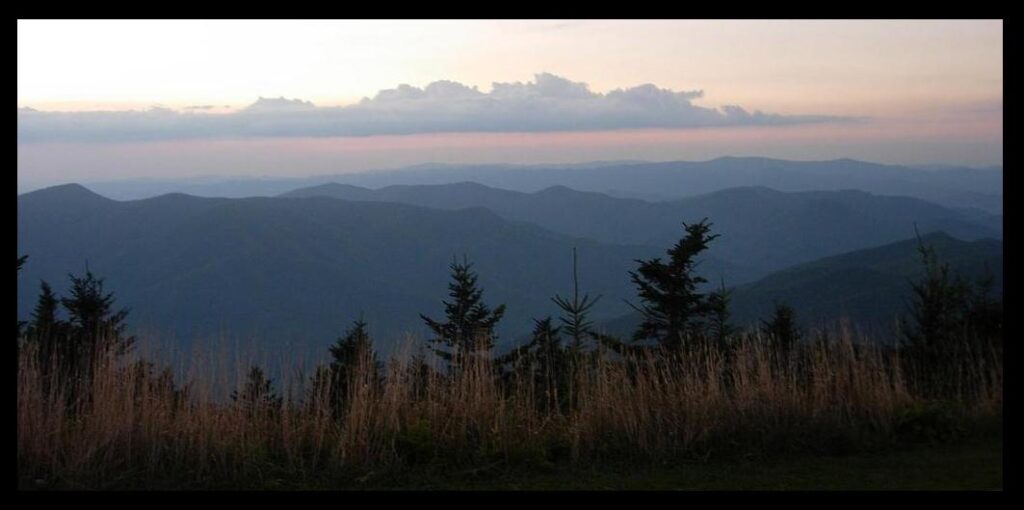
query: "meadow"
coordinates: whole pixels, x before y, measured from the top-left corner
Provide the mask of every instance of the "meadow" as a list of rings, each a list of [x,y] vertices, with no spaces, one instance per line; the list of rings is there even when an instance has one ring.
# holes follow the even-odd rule
[[[707,345],[617,353],[600,346],[573,358],[562,380],[533,369],[502,370],[489,353],[470,354],[459,371],[444,371],[437,360],[418,352],[412,343],[380,364],[365,351],[348,372],[339,398],[337,386],[312,383],[312,375],[286,370],[277,380],[238,377],[226,385],[228,359],[196,364],[186,377],[176,377],[157,362],[109,352],[95,357],[87,377],[57,378],[58,370],[41,367],[34,343],[19,343],[17,406],[19,487],[24,489],[397,488],[509,488],[508,477],[527,476],[522,487],[603,488],[609,478],[622,481],[620,487],[654,488],[677,484],[700,488],[702,478],[679,474],[700,465],[699,472],[714,473],[743,462],[767,465],[790,458],[819,459],[798,464],[830,466],[828,459],[923,451],[982,441],[989,473],[996,467],[1002,431],[1002,354],[977,351],[944,375],[941,395],[922,385],[935,380],[911,374],[899,351],[877,345],[845,329],[782,353],[758,335],[740,335],[727,347]],[[739,477],[734,485],[710,474],[709,488],[780,487]],[[669,473],[645,478],[665,482],[629,485],[627,478],[606,474],[624,471]],[[834,487],[813,477],[796,488]]]

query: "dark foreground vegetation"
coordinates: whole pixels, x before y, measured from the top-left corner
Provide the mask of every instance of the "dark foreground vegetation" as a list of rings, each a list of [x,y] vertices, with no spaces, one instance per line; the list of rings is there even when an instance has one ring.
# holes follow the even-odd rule
[[[999,438],[981,440],[967,440],[950,444],[902,445],[892,450],[836,455],[800,454],[736,457],[732,458],[624,465],[568,466],[541,470],[504,467],[456,476],[426,469],[411,470],[379,476],[373,474],[346,482],[328,479],[280,480],[281,488],[315,490],[325,489],[378,490],[398,487],[413,490],[698,490],[724,491],[747,490],[983,490],[999,490],[1003,487],[1002,442]]]
[[[273,381],[260,366],[245,367],[245,377],[224,393],[223,374],[198,369],[182,381],[156,361],[135,356],[122,328],[127,312],[113,310],[113,297],[92,274],[72,278],[71,295],[61,299],[44,287],[31,322],[18,325],[18,469],[21,488],[984,488],[1001,488],[995,469],[1002,432],[1002,303],[979,286],[966,283],[950,272],[925,245],[920,248],[927,275],[913,286],[915,297],[894,346],[857,335],[849,326],[805,333],[797,328],[793,310],[781,303],[758,330],[742,331],[729,324],[729,290],[702,293],[704,281],[693,273],[697,255],[715,238],[706,222],[685,226],[687,234],[660,259],[641,260],[632,275],[644,320],[631,339],[614,338],[593,330],[586,314],[597,298],[578,292],[552,299],[561,316],[537,319],[532,342],[496,356],[493,326],[504,317],[504,306],[486,306],[469,262],[453,263],[445,318],[422,317],[432,334],[425,345],[412,345],[388,359],[379,359],[361,320],[330,349],[331,361],[309,374],[294,370]],[[936,486],[936,482],[957,477],[949,465],[980,466],[964,486]],[[900,477],[877,478],[893,465],[919,466],[902,470],[907,486],[894,486]],[[751,476],[752,464],[776,471],[772,478]],[[850,473],[850,463],[865,466],[859,475]],[[829,469],[847,482],[828,479]]]

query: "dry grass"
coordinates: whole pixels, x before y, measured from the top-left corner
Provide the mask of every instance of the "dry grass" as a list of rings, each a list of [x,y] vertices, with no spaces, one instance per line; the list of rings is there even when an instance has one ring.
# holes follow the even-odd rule
[[[727,353],[705,348],[673,356],[651,353],[621,359],[603,352],[577,365],[571,380],[571,407],[537,405],[544,390],[527,377],[500,378],[489,361],[473,361],[454,379],[410,364],[409,348],[387,362],[379,380],[364,361],[347,391],[350,396],[340,415],[331,414],[329,387],[312,395],[307,375],[287,374],[276,386],[284,398],[281,408],[245,409],[225,397],[244,382],[226,384],[225,373],[240,374],[248,367],[228,371],[224,364],[196,357],[184,384],[168,385],[136,363],[111,359],[99,360],[92,381],[46,389],[30,345],[20,349],[17,400],[19,481],[23,487],[108,488],[131,487],[237,487],[272,488],[286,480],[319,480],[327,484],[418,466],[443,467],[457,473],[472,473],[498,465],[522,465],[532,469],[589,462],[641,462],[794,451],[830,452],[890,445],[909,429],[949,424],[930,424],[929,403],[909,391],[896,355],[855,341],[849,333],[836,342],[814,345],[782,358],[754,339],[744,340]],[[954,411],[957,426],[1002,416],[1002,365],[979,362],[975,368],[958,374],[978,389],[944,404]]]

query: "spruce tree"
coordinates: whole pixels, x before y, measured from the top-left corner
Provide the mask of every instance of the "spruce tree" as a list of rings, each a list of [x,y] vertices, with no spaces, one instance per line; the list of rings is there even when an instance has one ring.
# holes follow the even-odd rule
[[[78,357],[78,353],[74,351],[75,346],[68,337],[67,332],[68,328],[66,323],[57,319],[57,310],[60,300],[46,281],[40,281],[40,292],[26,332],[26,341],[33,343],[36,347],[36,354],[40,369],[45,374],[50,374],[50,369],[60,364],[58,370],[63,373],[71,369],[74,361]]]
[[[26,324],[26,321],[17,320],[17,337],[19,344],[20,349],[20,343],[22,336],[22,332],[23,328]],[[29,255],[18,256],[17,269],[20,274],[20,270],[26,261]]]
[[[577,252],[574,246],[573,251],[573,295],[571,301],[556,294],[551,300],[564,312],[560,319],[566,334],[570,337],[571,341],[569,348],[573,356],[578,356],[583,349],[585,340],[593,335],[591,328],[592,322],[588,320],[588,312],[602,296],[591,299],[588,293],[581,298],[579,294],[577,263]]]
[[[567,384],[570,373],[569,369],[571,352],[563,344],[560,333],[562,328],[553,326],[551,316],[543,319],[534,319],[535,326],[529,343],[513,350],[497,359],[496,363],[503,365],[512,365],[512,371],[524,379],[532,381],[537,391],[537,404],[548,410],[557,408],[568,396]]]
[[[59,325],[59,338],[50,333],[56,345],[53,351],[58,358],[62,376],[75,378],[84,384],[83,388],[88,388],[94,363],[104,360],[108,354],[117,357],[127,354],[133,346],[134,338],[123,335],[128,309],[114,310],[114,293],[104,293],[102,278],[97,278],[87,269],[84,277],[69,276],[71,281],[70,296],[59,299],[69,318]]]
[[[720,289],[708,295],[708,303],[710,310],[710,315],[708,321],[708,336],[715,341],[718,348],[723,348],[727,347],[730,337],[737,332],[736,328],[730,323],[731,314],[730,307],[732,291],[726,288],[723,280]]]
[[[719,236],[709,234],[711,225],[706,218],[695,224],[682,224],[687,235],[667,251],[669,258],[667,264],[659,258],[635,261],[640,264],[636,271],[629,273],[638,290],[638,295],[642,302],[640,306],[630,305],[642,314],[643,320],[634,335],[634,341],[655,340],[662,346],[673,350],[685,345],[687,340],[697,338],[703,333],[704,320],[713,312],[706,295],[698,292],[698,287],[707,281],[693,272],[697,264],[696,256],[708,248],[708,243]]]
[[[309,379],[309,384],[308,388],[304,388],[304,403],[307,412],[328,411],[332,416],[337,417],[340,410],[340,403],[334,393],[335,381],[331,370],[328,365],[318,364],[314,369],[312,374]]]
[[[762,321],[761,331],[772,351],[786,357],[802,338],[796,322],[794,309],[785,303],[776,303],[772,315],[769,320]]]
[[[40,286],[40,293],[34,310],[31,315],[30,331],[37,335],[45,334],[53,330],[57,322],[56,314],[60,299],[52,290],[51,286],[45,281],[41,281]]]
[[[421,352],[417,352],[408,361],[402,375],[411,385],[414,393],[413,398],[420,399],[427,396],[427,392],[432,380],[438,378],[440,374],[429,364],[426,356]]]
[[[137,405],[141,405],[144,398],[151,398],[166,399],[171,402],[173,411],[179,409],[188,401],[189,386],[185,385],[180,387],[176,385],[174,375],[170,367],[165,367],[158,372],[155,365],[151,362],[140,359],[122,369],[122,380],[129,381],[134,385],[134,393]]]
[[[533,346],[532,355],[533,375],[536,386],[542,392],[538,396],[546,410],[558,409],[563,400],[568,396],[568,378],[570,374],[568,367],[567,353],[561,342],[560,335],[560,328],[552,326],[551,317],[539,321],[535,320],[532,342]],[[579,350],[573,350],[572,354],[577,354]]]
[[[354,322],[350,330],[342,337],[337,340],[335,344],[329,348],[332,360],[330,366],[333,371],[341,373],[354,368],[362,361],[369,360],[374,367],[378,366],[376,354],[373,349],[372,342],[366,330],[367,323],[360,318]]]
[[[339,416],[344,404],[348,401],[350,389],[356,384],[378,384],[382,368],[366,329],[366,323],[361,318],[354,322],[352,328],[329,349],[331,360],[328,370],[331,387],[331,406],[335,416]],[[366,380],[356,380],[360,376],[364,376]]]
[[[134,337],[124,337],[125,322],[129,309],[113,310],[114,298],[113,293],[104,293],[103,285],[104,279],[95,277],[88,269],[84,277],[69,276],[71,282],[70,297],[60,299],[61,303],[68,313],[68,325],[75,342],[84,356],[95,356],[108,350],[118,355],[127,353],[133,345]]]
[[[974,382],[962,378],[963,374],[971,372],[975,361],[980,357],[988,357],[990,362],[1001,363],[1003,309],[1001,300],[993,298],[991,291],[992,277],[983,278],[973,286],[958,273],[951,270],[948,264],[940,262],[933,246],[926,246],[918,235],[918,250],[925,271],[921,280],[910,282],[912,297],[909,307],[909,317],[900,317],[900,345],[902,352],[901,359],[917,391],[941,397],[947,397],[972,388],[966,387]]]
[[[994,276],[989,273],[977,280],[969,295],[968,310],[967,317],[972,339],[983,348],[990,346],[1000,347],[1003,334],[1003,324],[1004,314],[1002,298],[993,292],[994,282]]]
[[[452,280],[449,284],[449,293],[450,301],[443,301],[447,321],[441,322],[419,314],[434,335],[428,341],[428,347],[443,360],[447,361],[453,373],[458,372],[463,365],[466,357],[489,351],[493,348],[495,340],[494,328],[504,315],[505,305],[499,305],[492,311],[482,300],[482,290],[477,287],[477,276],[471,269],[473,265],[464,259],[461,264],[454,260],[450,266]]]
[[[241,391],[235,390],[230,396],[232,401],[250,416],[272,413],[281,409],[283,400],[273,389],[273,381],[265,376],[263,371],[259,366],[253,365],[248,372],[246,381]]]
[[[969,299],[969,289],[965,281],[957,274],[952,273],[948,264],[939,262],[933,246],[925,246],[918,236],[918,250],[925,272],[921,280],[911,282],[912,298],[910,309],[910,320],[902,319],[903,347],[921,355],[927,354],[941,357],[948,353],[942,352],[955,343],[958,336],[962,335],[967,313],[966,303]]]

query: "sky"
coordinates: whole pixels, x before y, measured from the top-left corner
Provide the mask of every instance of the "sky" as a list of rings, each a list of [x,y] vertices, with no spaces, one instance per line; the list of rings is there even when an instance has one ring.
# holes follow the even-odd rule
[[[701,160],[730,155],[808,160],[849,157],[888,164],[1002,165],[1002,21],[763,21],[639,20],[411,21],[78,21],[18,20],[18,187],[129,178],[183,178],[203,176],[294,176],[350,172],[425,163],[564,163],[603,160]]]

